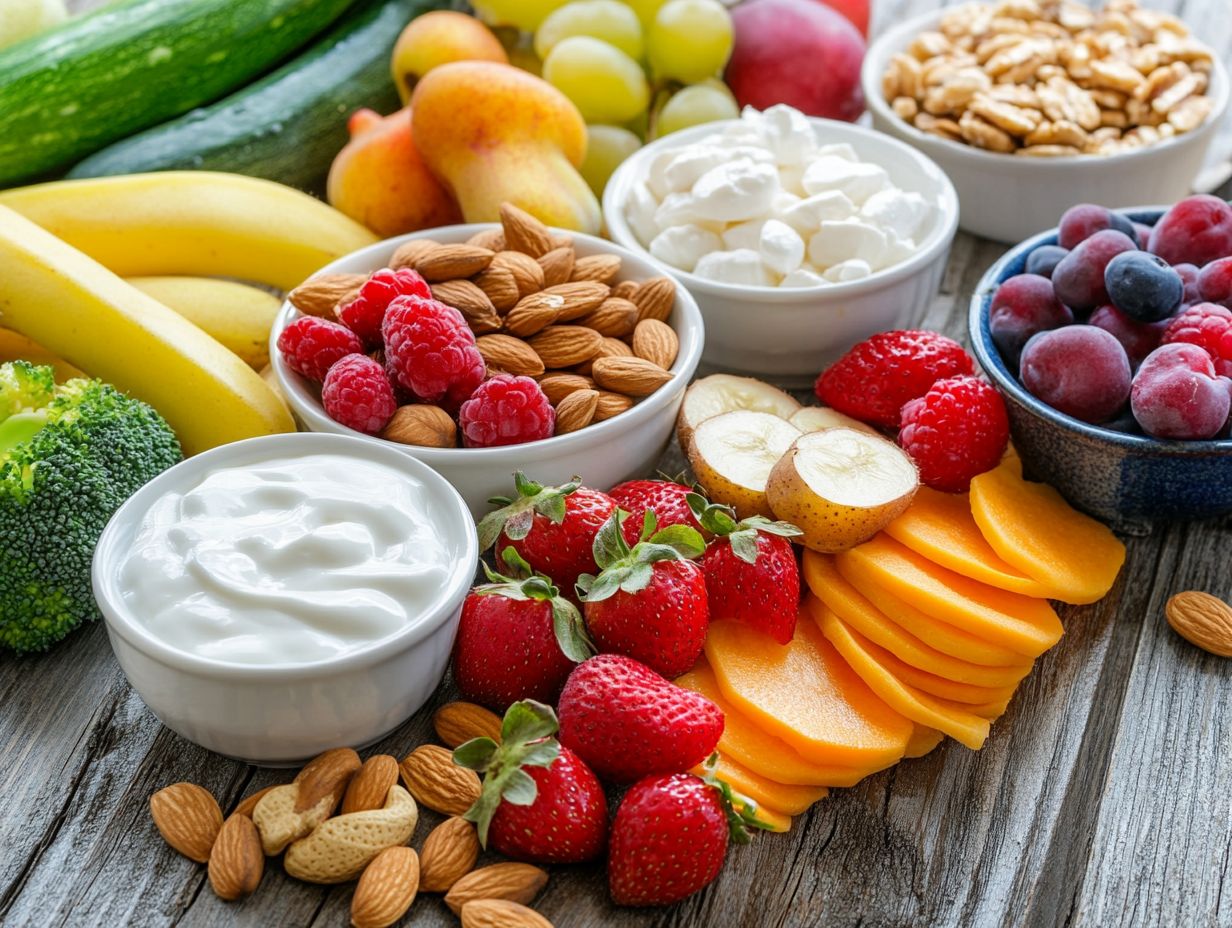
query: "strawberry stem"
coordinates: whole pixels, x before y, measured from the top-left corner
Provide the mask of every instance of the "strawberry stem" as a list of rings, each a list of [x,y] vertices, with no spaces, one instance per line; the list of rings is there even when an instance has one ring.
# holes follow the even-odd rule
[[[505,576],[489,567],[486,562],[481,562],[490,583],[476,587],[471,591],[476,595],[498,595],[517,601],[538,601],[550,603],[554,633],[560,649],[571,661],[582,662],[595,654],[595,645],[588,635],[582,615],[573,603],[559,595],[559,590],[547,576],[534,571],[512,546],[507,546],[500,554],[509,571]]]
[[[729,783],[717,777],[716,770],[719,755],[716,751],[707,760],[703,766],[705,773],[702,778],[704,782],[719,791],[723,808],[727,818],[731,840],[737,844],[748,844],[751,840],[753,830],[770,830],[770,826],[756,818],[757,803],[750,798],[733,790]]]
[[[761,516],[753,516],[737,522],[734,508],[720,504],[710,503],[700,494],[693,493],[686,495],[686,500],[699,524],[718,538],[726,538],[731,545],[734,555],[749,564],[755,563],[758,555],[756,537],[759,532],[787,538],[795,537],[803,534],[802,530],[790,523],[783,521],[772,521]]]
[[[536,514],[543,515],[555,524],[560,524],[564,521],[566,510],[565,498],[581,486],[581,477],[574,476],[568,483],[555,487],[546,487],[527,478],[523,472],[518,471],[513,474],[517,496],[513,498],[500,496],[490,498],[488,503],[501,507],[483,517],[478,525],[480,551],[485,551],[495,543],[503,531],[507,538],[516,541],[525,538],[529,533]]]
[[[596,564],[602,569],[598,575],[584,574],[579,577],[577,588],[580,598],[590,603],[608,598],[618,592],[635,593],[647,588],[653,576],[653,564],[660,561],[694,559],[705,551],[704,539],[697,530],[685,525],[673,525],[658,531],[655,513],[648,509],[644,514],[642,530],[637,544],[630,550],[620,526],[628,514],[619,510],[605,521],[596,535],[592,549]]]

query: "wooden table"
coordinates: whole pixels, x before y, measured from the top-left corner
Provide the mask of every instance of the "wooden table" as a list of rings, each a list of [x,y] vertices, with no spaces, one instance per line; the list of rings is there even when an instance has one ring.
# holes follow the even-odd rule
[[[1161,526],[1148,536],[1129,538],[1129,560],[1112,594],[1095,606],[1061,609],[1067,636],[1040,661],[978,754],[950,741],[926,757],[902,763],[820,803],[785,835],[760,835],[751,846],[733,849],[721,876],[709,890],[670,910],[617,910],[607,903],[601,866],[558,868],[536,906],[558,926],[775,926],[1203,926],[1232,925],[1232,705],[1228,700],[1232,664],[1199,651],[1173,635],[1162,618],[1163,603],[1175,591],[1198,588],[1232,599],[1232,519],[1218,524]],[[207,886],[205,870],[168,849],[150,823],[146,800],[156,789],[181,779],[201,783],[229,808],[237,799],[288,774],[239,764],[202,750],[165,729],[129,689],[100,627],[95,625],[44,657],[0,659],[0,919],[4,926],[339,926],[347,924],[351,887],[318,888],[288,879],[273,862],[257,894],[241,904],[222,904]],[[962,338],[967,300],[981,274],[1003,247],[960,234],[926,325]],[[1226,52],[1232,45],[1224,0],[1180,0],[1173,4]],[[427,708],[376,748],[400,756],[430,737]],[[458,923],[436,896],[418,899],[406,924],[449,927]],[[928,4],[910,1],[878,4],[878,22],[888,22]],[[426,812],[413,843],[418,846],[438,817]],[[677,470],[680,458],[669,454],[665,470]]]

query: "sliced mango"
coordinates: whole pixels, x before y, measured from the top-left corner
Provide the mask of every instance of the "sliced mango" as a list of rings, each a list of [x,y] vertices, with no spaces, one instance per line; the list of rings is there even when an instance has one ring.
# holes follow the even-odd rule
[[[994,588],[937,565],[881,532],[868,542],[836,555],[836,564],[846,577],[846,568],[858,569],[882,590],[907,602],[925,614],[1028,658],[1037,657],[1060,639],[1063,631],[1059,618],[1046,601]]]
[[[965,576],[1004,590],[1041,598],[1052,598],[1052,590],[1000,558],[986,540],[971,513],[968,495],[945,493],[922,486],[907,510],[884,529],[889,536],[932,561]]]
[[[753,818],[764,825],[767,831],[777,833],[787,833],[790,829],[792,818],[775,810],[758,805],[753,813]],[[745,809],[745,804],[736,800],[735,805],[738,811]]]
[[[802,814],[813,804],[828,795],[828,789],[823,786],[800,786],[779,783],[754,772],[721,754],[713,773],[717,778],[729,784],[735,792],[742,794],[756,802],[760,808],[768,808],[787,816]],[[699,776],[704,776],[707,772],[702,764],[690,771]]]
[[[892,669],[895,675],[905,683],[931,694],[951,701],[970,705],[977,714],[984,714],[984,707],[1007,704],[1015,691],[1016,687],[984,687],[956,682],[913,666],[901,660],[891,652],[869,640],[869,648],[874,650],[879,662]]]
[[[810,761],[867,768],[888,765],[902,757],[913,728],[910,722],[880,699],[846,663],[813,621],[798,622],[794,639],[785,646],[747,625],[725,621],[711,624],[704,651],[721,690],[734,707],[766,731],[786,741]]]
[[[944,734],[938,730],[919,725],[916,725],[913,733],[908,742],[905,758],[916,758],[924,756],[936,748],[944,739]]]
[[[1097,601],[1110,591],[1125,561],[1125,547],[1106,526],[1072,508],[1052,486],[1026,481],[1007,464],[972,479],[970,501],[973,518],[991,548],[1006,562],[1052,589],[1052,597],[1069,603],[1084,604]]]

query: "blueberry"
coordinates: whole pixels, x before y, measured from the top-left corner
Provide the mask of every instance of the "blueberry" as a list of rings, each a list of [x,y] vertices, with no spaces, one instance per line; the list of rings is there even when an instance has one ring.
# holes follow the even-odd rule
[[[1055,266],[1068,254],[1068,250],[1057,245],[1044,245],[1037,248],[1030,253],[1025,264],[1025,273],[1051,278]]]
[[[1110,227],[1127,235],[1136,242],[1140,241],[1133,222],[1121,213],[1110,209]]]
[[[1143,251],[1128,251],[1116,255],[1105,267],[1105,285],[1110,301],[1126,315],[1140,322],[1154,322],[1170,317],[1181,304],[1184,293],[1184,284],[1180,275],[1162,258]]]

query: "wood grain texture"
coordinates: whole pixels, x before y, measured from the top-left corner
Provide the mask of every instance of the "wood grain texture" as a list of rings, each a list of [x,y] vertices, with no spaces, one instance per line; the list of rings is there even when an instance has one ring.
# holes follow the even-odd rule
[[[1232,663],[1205,655],[1175,636],[1163,620],[1163,602],[1175,591],[1200,588],[1232,600],[1232,519],[1216,524],[1159,527],[1152,535],[1128,539],[1129,559],[1112,595],[1094,606],[1062,609],[1065,640],[1040,661],[979,754],[950,742],[924,758],[907,761],[821,802],[784,836],[760,836],[751,846],[734,849],[717,883],[705,893],[668,910],[618,910],[608,906],[601,867],[556,868],[536,907],[560,928],[606,925],[621,928],[936,926],[1215,926],[1232,924],[1232,712],[1228,700]],[[314,887],[291,880],[272,862],[257,893],[240,903],[222,903],[209,891],[204,868],[175,854],[161,841],[148,816],[148,795],[177,779],[202,783],[227,809],[258,788],[289,779],[289,772],[254,768],[212,755],[166,730],[128,689],[100,626],[84,630],[48,656],[0,659],[0,919],[5,927],[104,926],[345,926],[353,887]],[[925,324],[963,338],[966,303],[980,275],[1003,247],[960,234]],[[1226,0],[1158,0],[1148,5],[1179,9],[1207,40],[1232,50]],[[430,712],[449,694],[442,690],[432,704],[374,749],[400,756],[431,737]],[[435,895],[419,898],[403,924],[452,927],[458,922]],[[874,0],[875,25],[942,5],[938,0]],[[417,846],[441,817],[425,811],[413,842]],[[662,470],[675,473],[684,464],[673,446]]]

